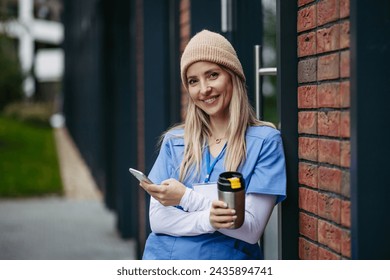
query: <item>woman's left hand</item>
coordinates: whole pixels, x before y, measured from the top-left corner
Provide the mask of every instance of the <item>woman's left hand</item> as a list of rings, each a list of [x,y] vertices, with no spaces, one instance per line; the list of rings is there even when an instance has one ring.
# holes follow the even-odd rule
[[[178,181],[174,179],[167,179],[160,184],[162,185],[150,184],[143,181],[139,185],[146,190],[152,197],[159,201],[162,205],[167,206],[175,206],[179,204],[186,190],[186,188],[183,184]]]
[[[236,215],[236,211],[234,209],[228,208],[225,202],[216,200],[212,202],[212,206],[211,206],[209,219],[212,226],[216,229],[228,229],[233,227],[234,226],[234,222],[237,217]]]

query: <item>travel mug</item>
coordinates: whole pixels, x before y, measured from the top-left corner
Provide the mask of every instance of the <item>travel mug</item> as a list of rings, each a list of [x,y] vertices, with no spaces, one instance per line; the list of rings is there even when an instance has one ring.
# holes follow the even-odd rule
[[[236,210],[237,219],[236,219],[232,228],[237,228],[241,227],[244,221],[245,211],[245,182],[243,177],[241,173],[237,172],[224,172],[219,175],[217,183],[218,191],[218,199],[227,203],[228,207]]]

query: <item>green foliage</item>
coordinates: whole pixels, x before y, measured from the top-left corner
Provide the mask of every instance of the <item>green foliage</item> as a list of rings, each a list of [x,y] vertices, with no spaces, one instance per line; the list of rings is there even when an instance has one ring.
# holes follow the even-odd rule
[[[53,113],[53,104],[50,102],[16,102],[7,105],[2,112],[4,116],[18,120],[35,124],[48,127],[50,126],[49,121],[50,118]]]
[[[12,40],[0,34],[0,111],[9,103],[22,98],[22,87],[23,77],[19,61],[16,54],[16,49]]]
[[[37,126],[0,116],[0,197],[17,197],[38,196],[50,194],[62,194],[62,186],[56,149],[52,129],[48,127]]]

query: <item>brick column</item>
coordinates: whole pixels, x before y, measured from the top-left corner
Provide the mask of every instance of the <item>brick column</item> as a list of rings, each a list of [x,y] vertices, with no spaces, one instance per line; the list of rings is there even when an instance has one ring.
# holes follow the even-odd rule
[[[191,6],[190,0],[181,0],[180,3],[180,53],[182,54],[191,37],[191,17],[190,4]],[[183,121],[185,118],[187,105],[188,103],[188,95],[183,85],[182,87],[181,110],[181,116]]]
[[[350,110],[349,93],[349,0],[298,0],[298,16],[297,25],[298,47],[298,87],[297,91],[298,105],[299,161],[299,205],[300,211],[299,226],[300,230],[299,255],[300,259],[349,259],[351,255],[350,248],[350,188],[349,183],[350,149],[349,114]]]

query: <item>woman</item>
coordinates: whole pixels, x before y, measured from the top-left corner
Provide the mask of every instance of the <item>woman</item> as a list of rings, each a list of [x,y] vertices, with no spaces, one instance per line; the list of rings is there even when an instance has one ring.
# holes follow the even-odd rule
[[[262,255],[258,243],[273,209],[274,205],[285,199],[285,163],[280,133],[271,124],[257,120],[248,100],[245,85],[245,76],[240,62],[232,45],[220,34],[204,30],[192,38],[185,49],[181,61],[181,73],[182,81],[190,96],[186,118],[184,124],[170,129],[164,136],[159,155],[149,175],[154,184],[141,183],[142,187],[151,195],[150,208],[150,223],[152,231],[146,242],[143,259],[261,259]],[[236,217],[234,209],[229,209],[224,202],[211,199],[193,190],[193,184],[216,182],[220,173],[226,171],[237,171],[243,174],[246,185],[246,204],[244,225],[237,229],[231,229]]]

